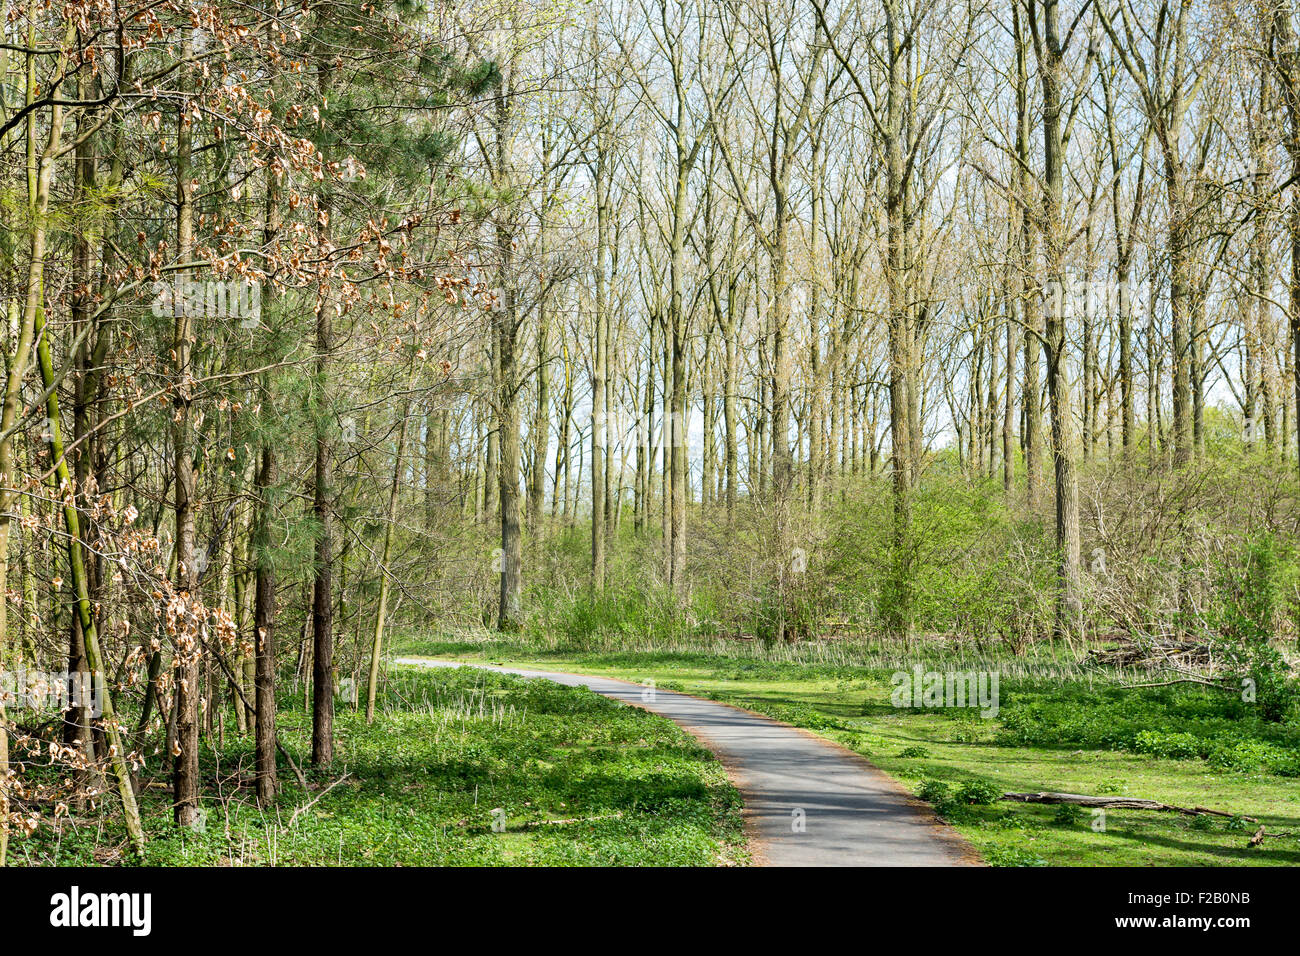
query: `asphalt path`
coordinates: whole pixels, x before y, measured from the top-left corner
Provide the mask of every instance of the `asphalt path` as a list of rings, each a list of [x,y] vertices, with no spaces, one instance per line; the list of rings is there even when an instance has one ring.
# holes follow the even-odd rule
[[[420,658],[397,658],[397,664],[425,667],[475,667],[587,688],[606,697],[669,717],[717,755],[744,798],[746,826],[755,863],[777,866],[945,866],[979,864],[975,850],[893,780],[847,749],[804,731],[739,708],[675,692],[605,677],[520,669]]]

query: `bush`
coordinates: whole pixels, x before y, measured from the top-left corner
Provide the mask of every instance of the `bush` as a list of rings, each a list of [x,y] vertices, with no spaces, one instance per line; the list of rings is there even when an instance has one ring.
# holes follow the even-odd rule
[[[1049,865],[1047,861],[1023,850],[1012,848],[1007,849],[996,847],[985,850],[985,856],[988,863],[993,866],[1006,867],[1043,867]]]
[[[1284,777],[1300,777],[1300,754],[1288,753],[1283,753],[1267,760],[1267,769],[1273,774]]]
[[[1076,805],[1070,804],[1061,804],[1055,807],[1053,814],[1053,821],[1058,825],[1066,826],[1078,824],[1084,817],[1084,813],[1082,808]]]
[[[936,462],[925,484],[913,492],[911,532],[900,550],[892,538],[892,502],[886,482],[870,481],[833,513],[833,536],[824,544],[828,616],[848,618],[864,630],[887,628],[897,614],[902,596],[898,584],[899,573],[907,575],[912,614],[919,629],[961,635],[981,644],[1002,639],[1018,650],[1034,635],[1047,632],[1052,620],[1053,547],[1041,522],[1026,519],[1009,508],[998,481],[970,481],[942,459]]]
[[[1225,658],[1230,671],[1245,689],[1245,699],[1255,703],[1261,716],[1268,721],[1281,722],[1294,712],[1300,699],[1300,690],[1283,655],[1271,643],[1286,616],[1285,595],[1296,584],[1297,570],[1294,554],[1285,550],[1272,534],[1261,534],[1246,540],[1237,555],[1221,560],[1216,578],[1215,600],[1206,617],[1217,651]]]
[[[1172,759],[1189,759],[1202,756],[1204,747],[1201,741],[1191,733],[1144,730],[1137,733],[1132,749],[1139,753]]]
[[[925,780],[917,790],[917,797],[933,805],[937,810],[952,805],[953,799],[949,786],[946,782],[935,780]]]
[[[1219,769],[1247,772],[1263,770],[1283,776],[1300,776],[1300,722],[1292,715],[1282,722],[1266,720],[1254,705],[1218,690],[1187,686],[1142,690],[1118,688],[1085,690],[1074,684],[1054,687],[1020,688],[1012,695],[1005,695],[996,741],[1012,746],[1073,747],[1118,750],[1171,759],[1209,759]]]
[[[965,783],[958,792],[957,798],[961,803],[975,805],[986,805],[995,803],[1000,800],[1003,794],[1003,788],[989,780],[975,780]]]
[[[1209,764],[1217,769],[1245,772],[1256,771],[1273,762],[1282,760],[1287,756],[1277,748],[1262,742],[1252,740],[1223,743],[1216,746],[1207,757]]]

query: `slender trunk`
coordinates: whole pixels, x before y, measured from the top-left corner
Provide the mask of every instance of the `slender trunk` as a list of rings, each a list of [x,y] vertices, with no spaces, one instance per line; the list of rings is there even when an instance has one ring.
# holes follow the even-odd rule
[[[1043,95],[1044,189],[1044,236],[1048,260],[1049,294],[1047,302],[1045,338],[1056,494],[1056,541],[1058,553],[1059,583],[1055,631],[1066,638],[1078,633],[1081,625],[1080,581],[1080,543],[1078,489],[1073,457],[1071,406],[1066,351],[1066,277],[1064,272],[1065,226],[1062,204],[1063,188],[1063,160],[1061,85],[1064,75],[1057,0],[1042,0],[1043,40],[1040,50],[1040,72]]]
[[[1294,451],[1300,464],[1300,191],[1294,181],[1300,178],[1300,43],[1294,23],[1294,2],[1287,2],[1276,7],[1273,12],[1273,26],[1278,38],[1277,67],[1281,77],[1280,91],[1286,105],[1287,121],[1285,144],[1291,161],[1292,187],[1287,220],[1291,262],[1288,299],[1289,325],[1292,340],[1288,364],[1292,380],[1297,442]],[[1287,449],[1287,406],[1283,403],[1282,449]]]
[[[486,430],[486,455],[484,464],[482,494],[482,519],[489,523],[497,519],[499,510],[500,454],[500,436],[501,426],[496,393],[500,391],[501,376],[499,335],[494,327],[489,337],[489,352],[490,384],[494,394],[493,399],[488,405],[485,424]]]
[[[386,515],[386,521],[379,570],[380,584],[369,666],[366,707],[366,721],[371,724],[374,719],[376,698],[385,622],[387,613],[390,579],[389,566],[391,559],[402,468],[410,410],[410,402],[403,403],[395,454]]]
[[[595,592],[603,591],[605,584],[606,538],[606,465],[605,460],[607,435],[606,408],[607,342],[608,330],[606,310],[606,255],[608,239],[608,212],[605,200],[607,185],[606,157],[603,147],[598,154],[596,166],[597,224],[595,272],[595,345],[593,359],[591,446],[592,473],[591,586]]]
[[[898,0],[885,0],[886,34],[889,56],[885,140],[887,245],[885,274],[888,308],[890,422],[892,457],[893,521],[893,559],[892,563],[889,628],[896,638],[910,644],[912,634],[911,509],[912,463],[908,388],[910,381],[908,369],[911,358],[907,337],[909,332],[905,246],[905,193],[903,149],[903,113],[906,84],[903,69],[903,39]]]
[[[531,539],[535,539],[540,532],[545,505],[545,477],[547,453],[549,446],[549,410],[550,400],[549,321],[545,302],[538,305],[538,322],[537,347],[538,352],[537,389],[535,413],[531,429],[532,445],[532,457],[527,514],[528,531]]]
[[[1009,497],[1013,489],[1015,476],[1014,441],[1014,425],[1016,417],[1015,397],[1016,385],[1016,361],[1018,337],[1010,293],[1010,275],[1005,280],[1006,295],[1003,302],[1006,317],[1005,328],[1005,390],[1002,429],[1003,482],[1004,494]],[[1011,246],[1015,241],[1014,234],[1011,239]]]
[[[278,784],[276,756],[276,652],[274,631],[276,615],[276,574],[271,555],[274,514],[272,496],[276,479],[276,457],[273,444],[269,441],[262,444],[260,465],[256,480],[257,498],[253,548],[256,564],[254,576],[255,589],[254,606],[255,663],[254,672],[256,718],[254,726],[256,790],[259,805],[266,807],[274,803]]]
[[[332,295],[323,290],[318,296],[315,320],[316,342],[315,366],[317,395],[313,505],[313,512],[317,525],[312,602],[312,627],[313,649],[312,672],[312,744],[311,761],[314,766],[329,767],[333,760],[334,677],[334,643],[332,586],[334,558],[332,488],[332,452],[328,425],[331,415],[329,393],[332,340]],[[329,207],[324,211],[327,246]]]
[[[668,327],[665,331],[669,365],[664,369],[668,392],[665,410],[668,464],[668,557],[668,581],[679,601],[685,596],[687,470],[686,466],[687,384],[686,363],[688,346],[684,297],[686,228],[687,222],[687,175],[689,168],[679,146],[677,187],[673,215],[670,264]]]
[[[1017,167],[1017,198],[1021,205],[1020,226],[1020,257],[1021,279],[1020,317],[1024,333],[1024,381],[1022,394],[1024,410],[1024,452],[1026,468],[1026,495],[1031,508],[1037,504],[1041,489],[1041,427],[1042,417],[1039,373],[1041,350],[1041,325],[1035,305],[1038,295],[1035,277],[1037,253],[1035,248],[1033,214],[1036,205],[1032,200],[1030,185],[1030,127],[1027,55],[1020,17],[1020,4],[1014,4],[1012,10],[1016,41]]]
[[[729,294],[729,306],[728,324],[724,336],[725,363],[723,408],[725,435],[726,504],[727,519],[729,523],[733,520],[738,496],[738,417],[737,402],[738,398],[740,349],[738,339],[738,324],[733,310],[734,291]]]
[[[85,649],[86,675],[94,687],[100,706],[100,721],[108,741],[108,756],[122,804],[128,835],[137,855],[143,856],[145,840],[127,761],[128,757],[112,698],[107,685],[109,674],[100,645],[85,563],[80,518],[73,491],[72,479],[65,458],[55,377],[42,306],[38,304],[34,320],[34,330],[43,387],[50,393],[46,405],[51,435],[51,453],[56,464],[55,478],[63,494],[62,509],[67,541],[66,547],[75,600],[74,612],[79,620]],[[197,746],[197,721],[194,722],[193,738]]]
[[[172,451],[174,472],[177,596],[186,617],[194,617],[199,604],[198,571],[195,562],[195,473],[191,447],[193,394],[191,385],[194,338],[186,284],[191,281],[188,269],[181,269],[174,298],[173,381]],[[175,822],[181,827],[201,826],[198,756],[199,740],[199,662],[203,652],[198,640],[198,621],[189,620],[175,637],[174,676],[176,692],[176,729],[173,789]],[[177,196],[177,252],[180,263],[188,262],[194,250],[194,218],[191,156],[193,135],[187,100],[178,114],[176,182]],[[188,55],[189,40],[184,46]]]
[[[254,589],[253,632],[254,740],[257,801],[264,808],[274,803],[278,785],[276,755],[276,650],[275,646],[276,576],[272,555],[274,522],[276,518],[273,496],[277,477],[274,439],[264,438],[260,450],[260,461],[255,474],[255,494],[250,545],[254,565],[253,576]],[[268,250],[274,249],[280,232],[282,182],[274,166],[267,166],[263,243]],[[273,321],[277,319],[274,309],[277,296],[275,287],[270,285],[263,304],[263,313]],[[270,401],[269,378],[263,373],[259,387],[265,402]]]
[[[5,666],[8,647],[8,576],[11,521],[17,499],[14,447],[14,427],[18,419],[20,389],[30,360],[37,319],[42,308],[50,184],[54,160],[59,148],[63,126],[63,107],[52,106],[47,145],[38,162],[35,152],[35,124],[33,115],[28,121],[30,206],[32,214],[29,235],[29,259],[25,285],[26,294],[12,351],[8,356],[3,409],[0,413],[0,670]],[[10,770],[8,744],[9,737],[7,715],[0,694],[0,775],[7,779]],[[8,825],[0,825],[0,866],[5,862],[8,844]],[[0,788],[0,815],[11,813],[8,785]],[[34,77],[28,73],[28,99],[35,95]],[[11,300],[10,314],[17,312],[17,300]],[[10,241],[7,229],[3,241]],[[133,807],[135,801],[127,783]]]
[[[498,215],[496,235],[501,301],[497,310],[495,326],[499,371],[496,405],[499,411],[499,486],[501,551],[500,597],[498,613],[498,630],[514,631],[519,626],[522,592],[522,543],[520,521],[520,406],[517,353],[519,326],[516,297],[513,253],[515,238],[512,209],[504,209]],[[512,104],[505,90],[498,88],[495,98],[496,173],[505,186],[511,179]]]

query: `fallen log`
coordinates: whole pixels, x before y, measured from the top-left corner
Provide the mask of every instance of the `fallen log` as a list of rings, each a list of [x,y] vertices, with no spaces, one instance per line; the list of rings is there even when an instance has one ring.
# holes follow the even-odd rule
[[[1254,835],[1248,840],[1248,846],[1262,846],[1264,842],[1265,838],[1273,839],[1278,838],[1283,838],[1294,839],[1300,836],[1300,832],[1294,831],[1285,831],[1265,832],[1265,828],[1262,824]]]
[[[1257,819],[1245,815],[1202,807],[1181,807],[1150,799],[1113,796],[1095,796],[1055,792],[1034,792],[1030,793],[1003,793],[1001,800],[1028,803],[1055,804],[1068,804],[1091,808],[1112,809],[1140,809],[1178,813],[1190,816],[1211,815],[1225,817],[1237,817],[1252,823],[1258,823]]]

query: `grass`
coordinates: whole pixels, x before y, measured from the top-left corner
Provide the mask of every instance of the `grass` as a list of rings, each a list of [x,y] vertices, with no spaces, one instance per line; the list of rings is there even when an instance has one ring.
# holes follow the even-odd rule
[[[1143,866],[1300,865],[1300,786],[1294,775],[1300,732],[1295,723],[1269,723],[1236,700],[1198,687],[1135,689],[1118,686],[1115,675],[1085,670],[1049,652],[1044,658],[978,662],[936,647],[925,664],[936,669],[976,669],[976,663],[1001,671],[1000,713],[987,721],[971,710],[894,708],[890,700],[892,671],[911,668],[879,648],[807,644],[764,649],[761,644],[711,643],[707,648],[571,650],[560,645],[406,635],[394,653],[548,667],[642,681],[746,707],[821,734],[853,749],[914,790],[951,795],[934,801],[942,815],[996,865]],[[1259,819],[1272,834],[1260,848],[1246,845],[1256,826],[1243,821],[1134,810],[1107,810],[1103,818],[1049,806],[956,799],[963,790],[976,795],[989,784],[1008,792],[1044,790],[1143,797],[1181,806],[1208,806]]]
[[[275,810],[258,810],[250,789],[251,745],[228,737],[221,765],[204,749],[205,792],[223,795],[207,804],[204,833],[181,832],[172,827],[164,767],[157,759],[142,794],[150,865],[606,865],[703,866],[746,863],[739,796],[714,757],[666,719],[614,703],[587,690],[469,670],[444,672],[402,671],[388,678],[374,725],[349,706],[336,715],[337,757],[331,772],[311,780],[312,793],[300,790],[286,765],[279,770],[286,787]],[[60,865],[123,861],[125,837],[113,815],[69,819],[13,843],[10,858],[16,863]],[[279,716],[282,737],[298,754],[307,751],[311,718],[301,699],[288,695]]]

